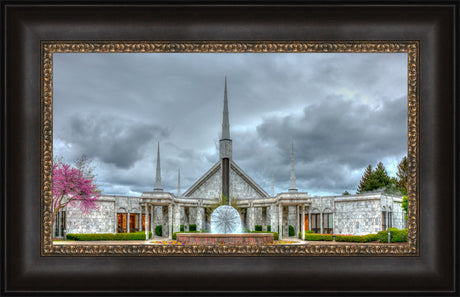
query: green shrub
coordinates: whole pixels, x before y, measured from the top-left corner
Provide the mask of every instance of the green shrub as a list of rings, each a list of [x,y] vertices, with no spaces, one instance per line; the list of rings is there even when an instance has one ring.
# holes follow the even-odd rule
[[[197,228],[196,224],[189,224],[189,231],[197,231]]]
[[[269,224],[267,227],[267,231],[270,232],[271,230],[271,226]]]
[[[209,231],[205,229],[203,229],[202,228],[201,233],[209,233]]]
[[[155,228],[155,234],[158,236],[162,236],[162,225],[157,225]]]
[[[289,225],[289,236],[295,236],[295,230],[293,226],[291,225]]]
[[[390,239],[391,243],[398,242],[407,242],[407,229],[404,229],[400,230],[396,228],[387,228],[389,229],[386,231],[382,231],[378,232],[377,237],[378,235],[378,240],[382,243],[387,243],[388,241],[388,230],[390,231],[390,235],[391,237]]]
[[[332,234],[320,234],[312,233],[309,233],[305,234],[305,240],[310,241],[332,241]]]
[[[243,233],[251,233],[251,232],[248,228],[244,227],[243,229]]]
[[[377,241],[378,239],[378,235],[376,234],[368,234],[363,236],[364,240],[364,242],[368,242]]]
[[[180,225],[180,231],[183,231],[181,232],[185,231],[184,226],[185,225]]]
[[[262,231],[262,225],[255,225],[255,231]]]
[[[252,231],[249,233],[272,233],[274,236],[274,240],[278,240],[279,238],[279,234],[276,232],[260,231]]]
[[[177,239],[177,234],[180,233],[201,233],[198,231],[183,231],[179,232],[174,232],[172,235],[172,239],[175,240]]]
[[[336,235],[336,236],[335,240],[338,242],[365,242],[363,236],[353,235]]]
[[[138,231],[140,232],[126,233],[118,233],[114,234],[110,233],[96,234],[73,234],[71,233],[66,235],[66,239],[68,240],[83,241],[93,241],[116,240],[145,240],[145,232],[143,231]],[[151,236],[151,232],[149,232],[150,237]]]
[[[310,230],[306,230],[305,233],[306,234],[311,234],[314,232]],[[298,235],[299,238],[301,238],[301,232],[299,232]]]

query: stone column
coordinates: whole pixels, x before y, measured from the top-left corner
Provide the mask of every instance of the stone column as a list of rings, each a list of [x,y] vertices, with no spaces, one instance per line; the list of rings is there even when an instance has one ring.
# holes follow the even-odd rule
[[[168,224],[169,219],[168,210],[168,206],[161,206],[162,215],[162,219],[161,223],[162,227],[162,237],[165,237],[166,234],[169,233],[169,229]],[[169,234],[168,235],[169,237]]]
[[[279,238],[280,240],[283,234],[283,208],[280,202],[279,207],[279,222],[278,220],[279,228]]]
[[[251,205],[250,210],[251,210],[250,215],[250,226],[249,230],[251,231],[255,231],[255,214],[256,210],[253,205]]]
[[[206,228],[202,225],[204,224],[204,219],[205,211],[203,207],[197,207],[196,210],[196,219],[197,231],[200,231]]]
[[[301,224],[302,226],[301,235],[301,239],[304,240],[305,240],[305,205],[302,205],[302,220]]]
[[[323,213],[321,210],[320,215],[320,232],[322,235],[323,231]]]
[[[127,226],[127,233],[130,233],[130,213],[128,209],[127,216],[127,222],[126,220]]]
[[[142,206],[140,206],[140,210],[138,219],[138,223],[139,229],[138,231],[142,231]]]
[[[308,228],[308,230],[311,230],[311,225],[312,217],[311,210],[309,207],[309,220],[308,225],[309,223]]]
[[[270,213],[270,221],[271,231],[273,232],[277,232],[277,230],[276,226],[278,225],[277,220],[277,214],[276,216],[277,211],[277,207],[276,205],[272,205],[269,207]]]
[[[170,203],[168,206],[168,220],[169,232],[168,236],[169,234],[169,239],[172,239],[173,222],[173,217],[172,206]]]
[[[154,225],[155,215],[154,211],[155,209],[153,205],[150,205],[150,213],[151,215],[149,217],[149,222],[150,230],[152,233],[152,238],[155,234],[155,227]]]
[[[295,233],[295,237],[297,237],[299,232],[300,232],[300,207],[298,204],[296,207],[296,224]]]
[[[149,211],[147,203],[145,205],[145,229],[146,239],[150,238],[149,237]]]
[[[180,206],[176,204],[175,204],[173,208],[174,209],[173,220],[173,233],[175,232],[179,232],[180,230]]]
[[[114,208],[114,233],[117,233],[118,229],[118,220],[117,207],[115,203]]]

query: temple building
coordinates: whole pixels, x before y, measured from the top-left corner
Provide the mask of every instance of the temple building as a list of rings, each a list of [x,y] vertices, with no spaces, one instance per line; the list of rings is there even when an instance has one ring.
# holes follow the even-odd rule
[[[143,231],[154,233],[156,226],[162,225],[162,236],[171,238],[172,233],[180,231],[182,226],[186,232],[191,224],[196,225],[196,231],[210,230],[210,223],[206,213],[206,208],[216,203],[219,197],[238,197],[237,201],[244,227],[252,231],[258,226],[262,226],[263,231],[274,231],[279,233],[280,237],[289,237],[289,227],[294,230],[295,237],[302,230],[310,230],[317,233],[364,235],[374,233],[392,227],[401,229],[406,227],[405,216],[401,206],[403,197],[377,192],[353,195],[335,196],[311,196],[306,192],[299,191],[296,186],[294,150],[292,145],[291,156],[290,182],[288,191],[274,194],[273,177],[270,195],[238,166],[232,156],[232,140],[230,136],[227,84],[225,79],[222,130],[221,138],[219,142],[219,160],[185,192],[181,193],[180,184],[180,170],[178,174],[177,194],[163,191],[161,180],[160,144],[158,142],[156,165],[156,177],[153,191],[143,193],[139,196],[102,195],[97,203],[98,208],[85,214],[76,206],[68,206],[57,215],[54,231],[55,238],[60,238],[69,233],[119,233]]]

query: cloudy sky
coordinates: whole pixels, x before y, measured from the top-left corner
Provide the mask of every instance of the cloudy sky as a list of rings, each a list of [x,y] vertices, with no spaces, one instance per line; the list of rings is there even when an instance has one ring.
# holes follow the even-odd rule
[[[191,54],[77,53],[54,54],[54,98],[53,109],[54,157],[60,156],[67,162],[72,162],[84,153],[96,166],[97,182],[104,194],[139,195],[144,191],[152,191],[155,180],[156,145],[160,141],[162,180],[164,190],[176,193],[178,168],[181,170],[181,187],[182,193],[218,161],[218,146],[221,130],[224,84],[227,75],[233,160],[270,194],[272,173],[275,181],[275,192],[287,191],[289,184],[291,143],[294,143],[297,188],[313,195],[333,195],[348,191],[354,194],[365,168],[369,163],[374,167],[382,160],[390,175],[395,175],[397,164],[407,152],[407,54],[311,54],[220,54],[198,53]]]

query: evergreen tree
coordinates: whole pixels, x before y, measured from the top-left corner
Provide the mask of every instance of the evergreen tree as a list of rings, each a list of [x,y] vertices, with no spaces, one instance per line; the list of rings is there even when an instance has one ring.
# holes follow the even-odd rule
[[[351,194],[347,191],[345,191],[341,194],[344,195],[349,195]]]
[[[397,182],[398,185],[402,194],[405,195],[407,195],[407,173],[408,165],[407,158],[408,157],[404,156],[401,161],[398,165],[398,171],[396,174],[398,179]]]
[[[368,191],[367,188],[367,183],[370,177],[373,173],[372,167],[370,163],[367,168],[366,168],[359,185],[357,191],[358,194],[361,193]]]
[[[381,189],[386,190],[391,187],[391,179],[388,174],[382,162],[379,162],[373,171],[371,165],[367,167],[361,180],[358,188],[357,193],[362,193]]]

